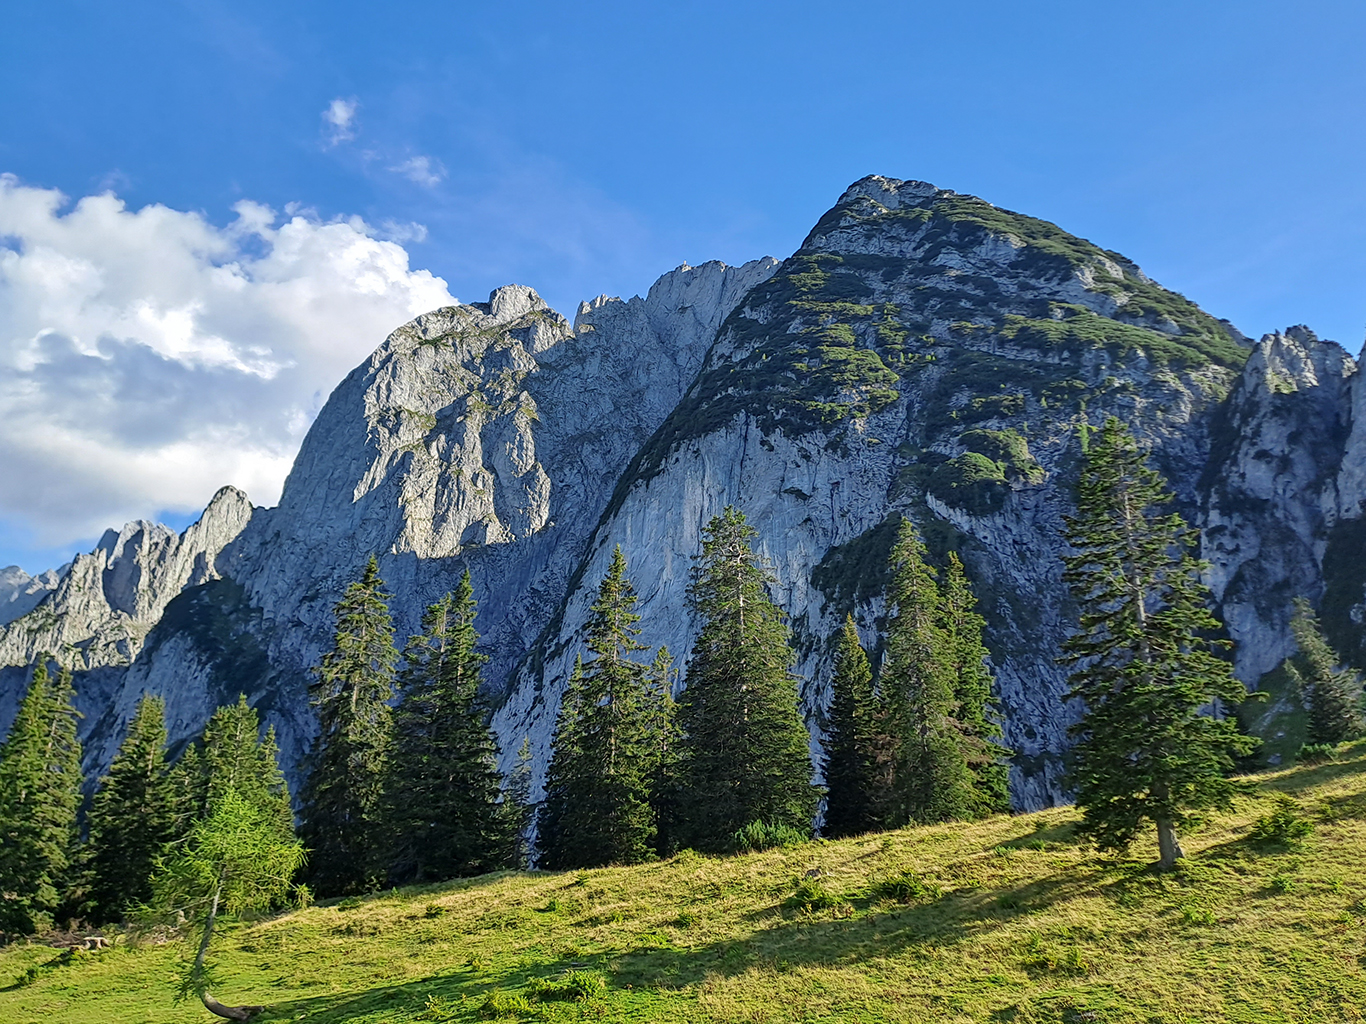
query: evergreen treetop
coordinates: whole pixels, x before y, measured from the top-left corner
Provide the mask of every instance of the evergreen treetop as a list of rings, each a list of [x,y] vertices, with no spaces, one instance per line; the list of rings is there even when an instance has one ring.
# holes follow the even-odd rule
[[[456,590],[431,605],[424,614],[421,634],[409,638],[399,679],[402,697],[394,713],[394,745],[385,770],[385,813],[391,877],[399,881],[435,881],[488,871],[505,866],[513,856],[513,838],[507,812],[499,806],[500,780],[496,767],[497,749],[480,700],[481,667],[488,659],[477,650],[476,609],[470,575],[466,570]]]
[[[166,755],[167,733],[163,698],[148,694],[141,698],[123,743],[95,793],[87,816],[88,834],[84,864],[86,911],[94,921],[116,920],[128,906],[146,902],[151,896],[150,878],[157,863],[177,837],[175,794]]]
[[[701,554],[696,558],[689,593],[692,610],[703,621],[687,671],[687,684],[678,702],[679,724],[684,734],[681,746],[680,841],[706,851],[728,850],[737,831],[756,822],[810,833],[815,802],[807,731],[800,714],[796,681],[790,671],[795,659],[784,615],[771,600],[766,589],[774,580],[750,547],[756,533],[739,509],[728,507],[704,528]]]
[[[628,656],[645,648],[638,639],[635,591],[626,575],[626,560],[618,545],[586,623],[586,648],[595,656],[589,661],[578,658],[562,699],[539,828],[542,863],[551,869],[640,862],[654,853],[658,826],[651,799],[660,752],[661,703],[646,666]]]
[[[1177,832],[1199,809],[1227,806],[1237,787],[1228,777],[1234,755],[1250,751],[1255,741],[1239,734],[1234,721],[1202,714],[1202,707],[1240,702],[1247,694],[1219,653],[1228,643],[1209,639],[1220,628],[1208,608],[1208,592],[1200,577],[1203,565],[1192,556],[1193,537],[1178,513],[1160,514],[1172,499],[1160,475],[1149,467],[1134,438],[1117,418],[1110,417],[1091,440],[1078,487],[1077,515],[1068,518],[1066,536],[1073,553],[1066,558],[1064,577],[1080,609],[1079,629],[1065,644],[1063,661],[1073,666],[1071,696],[1086,705],[1077,727],[1071,777],[1084,816],[1083,829],[1101,848],[1126,848],[1147,820],[1157,825],[1162,866],[1170,866],[1182,855]]]
[[[48,670],[48,654],[39,656],[27,691],[0,754],[0,930],[27,934],[49,926],[65,895],[76,841],[76,816],[80,801],[81,748],[78,740],[71,673],[61,667],[54,678]]]
[[[884,778],[887,767],[881,740],[882,715],[873,690],[871,668],[852,615],[848,615],[838,635],[831,694],[824,773],[827,792],[823,833],[832,837],[853,836],[876,830],[881,824],[879,812],[885,800]]]
[[[371,555],[358,581],[351,583],[335,608],[336,625],[333,646],[322,657],[313,691],[319,718],[319,734],[308,760],[308,774],[303,793],[301,835],[310,852],[309,865],[312,883],[320,893],[329,895],[360,891],[378,882],[384,873],[381,810],[385,760],[390,748],[392,717],[388,702],[392,695],[397,654],[393,642],[393,626],[376,558]]]
[[[1359,737],[1362,732],[1362,681],[1359,673],[1349,667],[1340,667],[1340,660],[1329,644],[1308,600],[1302,597],[1295,600],[1291,628],[1298,645],[1302,671],[1291,661],[1286,666],[1299,685],[1308,715],[1308,741],[1314,744],[1335,744]]]

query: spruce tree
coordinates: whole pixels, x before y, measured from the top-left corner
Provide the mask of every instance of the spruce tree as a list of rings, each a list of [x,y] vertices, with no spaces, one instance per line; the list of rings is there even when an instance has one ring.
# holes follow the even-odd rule
[[[323,655],[312,692],[319,717],[319,734],[308,759],[308,774],[303,793],[300,835],[309,851],[310,880],[319,894],[334,895],[362,891],[377,884],[384,875],[381,809],[385,760],[390,748],[392,716],[387,702],[393,693],[395,664],[398,656],[393,643],[393,627],[376,559],[372,554],[359,580],[351,584],[335,608],[336,626],[333,647]]]
[[[27,691],[0,754],[0,931],[29,933],[49,927],[67,892],[76,840],[76,818],[80,800],[81,770],[71,673],[62,667],[54,678],[48,670],[48,655],[40,654]]]
[[[881,825],[880,809],[884,804],[886,759],[878,756],[885,752],[882,715],[873,688],[870,664],[852,615],[848,615],[838,635],[829,714],[829,730],[824,768],[827,795],[823,833],[832,837],[859,835],[878,829]]]
[[[796,680],[790,670],[795,660],[785,616],[772,602],[766,589],[774,580],[750,547],[756,533],[739,509],[728,507],[707,524],[688,593],[692,607],[702,622],[678,705],[678,721],[683,734],[680,752],[680,841],[707,852],[729,850],[736,832],[755,823],[810,832],[815,806],[807,732],[800,713]]]
[[[674,829],[678,820],[679,810],[678,774],[681,736],[677,719],[677,707],[672,694],[677,678],[672,656],[666,645],[660,645],[647,673],[649,729],[654,745],[654,771],[650,786],[650,799],[656,822],[655,852],[661,857],[672,855],[678,848]]]
[[[1308,741],[1317,744],[1335,744],[1359,737],[1362,732],[1362,682],[1359,672],[1340,666],[1340,660],[1327,641],[1309,602],[1303,598],[1296,598],[1290,627],[1299,647],[1298,667],[1292,660],[1285,665],[1299,685],[1308,716]]]
[[[989,653],[983,640],[985,620],[975,611],[977,600],[967,579],[963,564],[955,552],[949,552],[941,589],[941,629],[946,641],[946,653],[956,707],[954,715],[972,776],[972,812],[976,817],[1009,810],[1007,749],[1000,742],[999,704],[993,694],[994,679],[988,667]]]
[[[943,600],[934,571],[925,562],[925,547],[909,520],[901,520],[891,554],[889,605],[891,610],[879,687],[891,715],[898,749],[894,769],[891,805],[884,821],[891,826],[969,818],[976,814],[971,750],[957,717],[958,705],[951,638],[945,633]]]
[[[626,574],[626,560],[618,545],[585,627],[591,660],[578,659],[561,702],[538,831],[542,866],[554,869],[637,863],[653,855],[658,828],[651,796],[659,758],[659,707],[647,667],[629,656],[646,648],[638,640],[636,594]]]
[[[470,576],[467,570],[455,591],[430,606],[424,616],[422,634],[410,638],[403,655],[405,666],[398,680],[403,695],[394,713],[394,746],[385,770],[385,812],[391,877],[397,882],[436,881],[504,868],[513,856],[513,838],[507,814],[499,804],[501,780],[496,766],[497,750],[479,695],[482,665],[488,659],[477,651],[476,609]]]
[[[533,764],[529,736],[524,736],[516,761],[507,779],[501,806],[512,840],[512,866],[519,869],[529,868],[534,858],[529,841],[529,834],[535,818],[535,809],[531,800],[533,776]]]
[[[200,801],[196,817],[201,818],[211,815],[218,800],[231,791],[249,802],[277,824],[281,832],[293,829],[293,813],[285,780],[278,763],[278,749],[272,725],[262,737],[258,712],[248,704],[246,696],[241,693],[236,704],[218,707],[206,726],[196,760],[202,781],[197,785]]]
[[[1239,734],[1235,722],[1201,713],[1208,705],[1239,703],[1247,694],[1217,650],[1226,645],[1208,639],[1219,627],[1207,606],[1209,594],[1200,577],[1203,564],[1192,557],[1193,535],[1178,514],[1159,514],[1172,497],[1124,425],[1111,416],[1090,443],[1078,487],[1077,515],[1068,518],[1066,536],[1073,553],[1065,559],[1064,577],[1080,610],[1079,631],[1066,642],[1064,660],[1072,665],[1071,696],[1084,703],[1070,776],[1083,812],[1083,832],[1104,849],[1127,848],[1147,820],[1157,825],[1161,866],[1170,867],[1182,855],[1177,832],[1199,809],[1227,806],[1237,787],[1227,776],[1236,755],[1250,751],[1255,741]]]
[[[151,895],[150,881],[155,865],[177,836],[175,794],[165,751],[167,738],[163,698],[146,694],[139,702],[125,738],[106,775],[100,781],[87,816],[88,838],[84,848],[85,908],[95,922],[117,920],[129,905],[145,903]]]

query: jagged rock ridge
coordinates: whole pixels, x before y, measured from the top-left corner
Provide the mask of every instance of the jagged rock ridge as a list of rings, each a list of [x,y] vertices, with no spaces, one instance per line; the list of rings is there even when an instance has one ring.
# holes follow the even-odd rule
[[[1339,348],[1298,329],[1251,346],[1235,329],[1147,278],[1133,263],[1046,223],[923,183],[872,177],[852,185],[789,260],[682,268],[662,277],[644,298],[583,303],[572,325],[524,287],[499,288],[487,302],[436,310],[398,329],[335,390],[304,443],[277,509],[252,509],[236,491],[218,495],[193,537],[135,523],[77,560],[43,603],[0,633],[0,661],[19,666],[38,649],[61,649],[80,661],[91,767],[105,764],[140,693],[166,693],[176,740],[194,734],[214,705],[243,689],[277,727],[289,758],[309,742],[308,672],[329,637],[331,604],[371,551],[379,554],[402,635],[467,566],[474,575],[499,708],[494,721],[507,759],[528,736],[543,769],[562,684],[577,648],[589,598],[616,542],[629,554],[646,638],[686,658],[694,631],[683,597],[701,526],[727,502],[747,510],[777,575],[776,596],[793,617],[813,746],[819,745],[830,664],[827,637],[848,610],[872,643],[884,612],[878,592],[895,515],[919,522],[937,556],[960,550],[982,597],[1015,763],[1011,789],[1022,808],[1063,797],[1059,758],[1072,715],[1054,655],[1073,618],[1059,576],[1059,529],[1079,460],[1078,426],[1114,413],[1133,423],[1172,482],[1184,513],[1203,528],[1213,587],[1239,649],[1239,675],[1252,683],[1294,648],[1284,622],[1296,592],[1320,598],[1337,640],[1360,656],[1366,572],[1358,557],[1366,472],[1357,367]],[[12,705],[20,673],[9,668],[1,682]]]

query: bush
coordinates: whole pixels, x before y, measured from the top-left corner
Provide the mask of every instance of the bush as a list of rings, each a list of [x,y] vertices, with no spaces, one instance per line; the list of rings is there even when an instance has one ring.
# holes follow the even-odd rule
[[[489,1020],[523,1015],[529,1013],[532,1008],[527,999],[518,993],[507,993],[494,990],[489,995],[477,1010],[479,1018]]]
[[[791,909],[816,910],[833,908],[843,903],[843,898],[827,889],[819,881],[807,879],[799,883],[794,892],[785,903]]]
[[[922,879],[912,872],[904,872],[898,875],[871,883],[867,889],[867,896],[870,900],[903,903],[926,902],[939,898],[943,891],[937,886]]]
[[[768,849],[793,847],[809,840],[809,834],[786,824],[755,821],[744,826],[732,835],[732,845],[735,852],[754,852]]]
[[[568,1002],[582,1002],[601,994],[606,988],[606,981],[594,971],[570,970],[556,980],[533,978],[528,980],[528,991],[533,999],[543,1002],[563,1001]]]
[[[1250,830],[1249,837],[1256,842],[1273,843],[1291,847],[1297,846],[1314,831],[1313,823],[1299,815],[1297,803],[1289,796],[1281,794],[1276,797],[1276,808],[1271,814],[1260,817]]]
[[[1331,743],[1304,744],[1297,753],[1295,758],[1298,763],[1313,765],[1336,761],[1336,745]]]

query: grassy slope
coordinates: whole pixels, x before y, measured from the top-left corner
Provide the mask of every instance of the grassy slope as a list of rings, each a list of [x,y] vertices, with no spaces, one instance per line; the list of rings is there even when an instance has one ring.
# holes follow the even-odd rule
[[[1071,809],[839,841],[728,859],[683,855],[659,864],[576,873],[496,874],[457,885],[381,894],[347,910],[331,905],[237,927],[221,946],[222,998],[274,1004],[266,1020],[403,1022],[475,1020],[490,991],[517,992],[530,977],[551,978],[572,967],[596,970],[608,981],[605,994],[583,1003],[535,1003],[523,1018],[557,1021],[1030,1021],[1253,1022],[1361,1020],[1366,1001],[1363,947],[1366,930],[1366,749],[1366,742],[1347,749],[1336,763],[1259,776],[1255,793],[1187,839],[1188,862],[1178,874],[1156,877],[1137,862],[1106,859],[1070,840]],[[0,1021],[161,1022],[210,1020],[196,1004],[172,1005],[173,975],[179,948],[173,944],[80,955],[71,964],[43,969],[31,985],[0,990]],[[1242,837],[1279,791],[1291,794],[1318,825],[1304,849],[1258,848]],[[909,870],[942,888],[942,896],[911,905],[871,904],[857,896],[865,884]],[[49,947],[17,946],[0,951],[0,986],[56,956]],[[787,905],[796,885],[815,869],[823,888],[854,899],[817,911]]]

